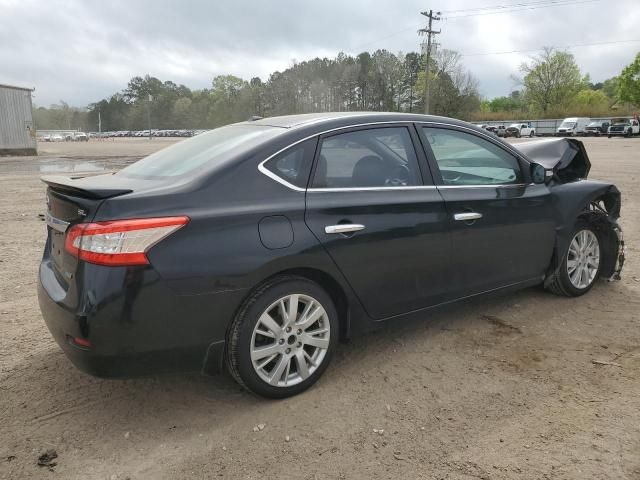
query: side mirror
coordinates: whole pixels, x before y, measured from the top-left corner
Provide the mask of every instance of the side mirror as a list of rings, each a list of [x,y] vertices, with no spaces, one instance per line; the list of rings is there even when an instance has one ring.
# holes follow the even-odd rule
[[[543,165],[537,163],[533,163],[531,166],[531,179],[534,184],[545,184],[549,182],[553,176],[553,172],[551,170],[547,170]]]

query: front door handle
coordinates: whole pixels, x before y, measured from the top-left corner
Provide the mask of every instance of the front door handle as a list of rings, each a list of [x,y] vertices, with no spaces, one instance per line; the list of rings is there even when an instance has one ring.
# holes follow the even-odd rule
[[[340,224],[334,225],[325,226],[325,234],[339,234],[350,233],[363,230],[365,226],[361,224]]]
[[[454,214],[454,220],[459,221],[472,221],[477,220],[483,217],[484,216],[480,213],[474,212],[465,212],[461,213],[458,213]]]

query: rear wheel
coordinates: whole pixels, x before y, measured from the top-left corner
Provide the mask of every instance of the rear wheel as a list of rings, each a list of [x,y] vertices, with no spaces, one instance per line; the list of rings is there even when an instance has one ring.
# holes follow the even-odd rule
[[[583,220],[578,220],[574,229],[572,237],[560,267],[547,284],[547,288],[554,293],[566,296],[581,296],[590,290],[598,277],[601,269],[602,249],[599,235],[592,225]]]
[[[529,137],[532,138],[535,136],[535,132],[533,131],[531,131]]]
[[[283,276],[275,278],[256,290],[244,304],[230,327],[226,360],[232,376],[243,386],[254,393],[271,398],[284,398],[304,391],[317,381],[327,367],[338,339],[338,326],[337,311],[330,297],[320,286],[304,278]]]

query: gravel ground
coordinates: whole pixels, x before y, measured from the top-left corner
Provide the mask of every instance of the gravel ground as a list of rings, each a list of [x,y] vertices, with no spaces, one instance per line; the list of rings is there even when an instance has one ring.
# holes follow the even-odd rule
[[[44,186],[38,180],[39,172],[115,169],[171,142],[164,139],[119,140],[84,144],[43,144],[39,158],[0,158],[0,390],[0,478],[121,479],[227,478],[388,479],[640,479],[640,262],[638,253],[640,200],[640,139],[584,139],[593,164],[591,177],[615,182],[623,193],[622,224],[626,234],[628,259],[622,282],[600,283],[581,299],[559,298],[536,288],[494,298],[477,300],[425,315],[424,321],[396,324],[340,346],[332,365],[314,388],[295,398],[270,402],[241,391],[228,376],[171,375],[125,381],[94,379],[76,370],[52,340],[40,316],[36,298],[36,274],[46,230],[38,214],[44,212]],[[38,466],[38,457],[49,449],[58,454],[48,465]],[[600,366],[592,361],[612,362]]]

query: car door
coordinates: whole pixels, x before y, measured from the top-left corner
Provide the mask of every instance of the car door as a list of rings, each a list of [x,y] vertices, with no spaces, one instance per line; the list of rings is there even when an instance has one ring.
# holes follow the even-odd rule
[[[452,235],[452,281],[459,297],[470,295],[543,277],[551,259],[555,238],[552,203],[547,185],[529,184],[528,164],[514,151],[487,136],[462,128],[423,125],[418,127],[423,141],[435,181],[444,199],[448,215],[448,222]]]
[[[449,283],[450,240],[444,203],[429,174],[423,151],[414,149],[419,140],[411,124],[388,124],[347,129],[321,136],[316,154],[312,179],[306,195],[306,223],[339,268],[370,316],[377,320],[441,302]]]

